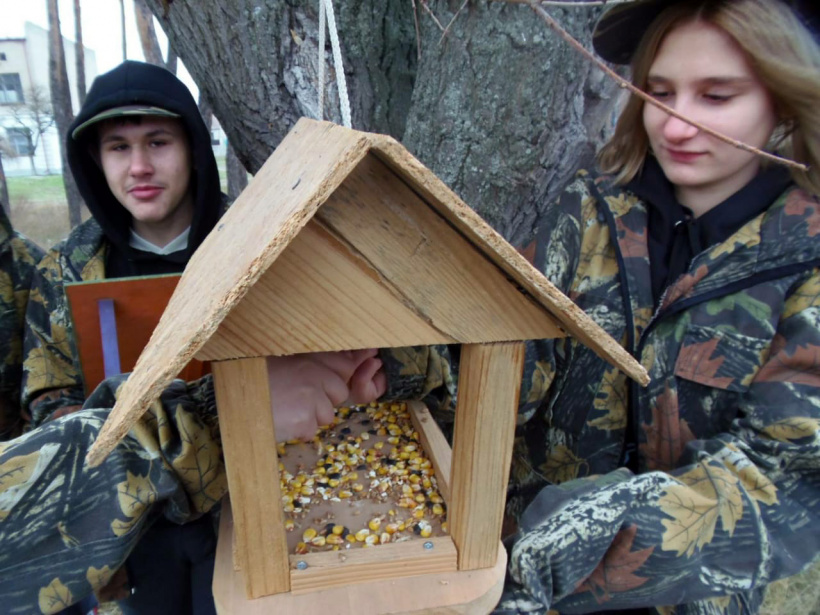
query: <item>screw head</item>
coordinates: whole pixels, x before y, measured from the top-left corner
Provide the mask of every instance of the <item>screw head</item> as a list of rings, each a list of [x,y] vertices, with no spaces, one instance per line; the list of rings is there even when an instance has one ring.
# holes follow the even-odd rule
[[[297,562],[296,567],[299,570],[304,570],[308,568],[308,566],[307,562],[301,560]]]
[[[427,550],[430,550],[434,548],[434,544],[430,541],[426,541],[423,545],[423,548]]]

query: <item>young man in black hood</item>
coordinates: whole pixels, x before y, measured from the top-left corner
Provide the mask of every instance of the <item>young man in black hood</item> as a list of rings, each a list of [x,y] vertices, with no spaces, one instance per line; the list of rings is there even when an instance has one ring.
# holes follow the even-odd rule
[[[227,201],[220,191],[218,173],[209,132],[187,87],[167,70],[147,63],[127,61],[95,80],[82,108],[66,136],[68,161],[81,193],[93,217],[76,228],[42,260],[35,275],[27,316],[24,356],[23,404],[34,427],[80,408],[84,401],[83,384],[63,283],[181,272],[193,253],[223,214]],[[202,614],[215,612],[210,590],[215,540],[211,520],[207,517],[181,527],[160,518],[141,540],[126,564],[132,593],[120,603],[126,613]]]

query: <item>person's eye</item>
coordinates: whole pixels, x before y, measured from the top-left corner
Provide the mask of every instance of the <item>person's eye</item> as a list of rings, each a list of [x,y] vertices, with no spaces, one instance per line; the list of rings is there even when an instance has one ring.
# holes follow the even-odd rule
[[[650,89],[648,93],[654,98],[660,100],[665,100],[669,98],[671,94],[668,90],[660,89]]]
[[[708,101],[712,103],[723,103],[727,102],[733,98],[733,95],[729,94],[708,92],[704,94],[704,98]]]
[[[114,143],[116,144],[111,144],[108,148],[109,151],[116,152],[123,152],[127,150],[128,146],[124,143]]]
[[[150,143],[151,147],[162,147],[168,144],[168,141],[159,139],[155,139],[157,140],[152,140]]]

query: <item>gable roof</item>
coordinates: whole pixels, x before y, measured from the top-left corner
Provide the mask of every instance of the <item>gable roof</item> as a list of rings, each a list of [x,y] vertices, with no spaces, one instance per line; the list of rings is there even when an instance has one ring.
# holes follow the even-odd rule
[[[554,323],[641,383],[649,382],[644,368],[538,271],[431,172],[391,137],[351,130],[329,123],[301,118],[193,256],[158,325],[118,397],[118,401],[87,458],[91,465],[100,463],[191,358],[213,359],[361,347],[440,343],[470,343],[561,336]],[[324,338],[311,340],[305,335],[286,335],[288,325],[268,340],[260,340],[262,328],[239,343],[232,342],[242,330],[260,319],[262,310],[241,318],[244,305],[251,305],[256,292],[263,307],[278,296],[285,303],[322,270],[314,268],[286,293],[276,286],[294,276],[274,276],[289,263],[309,261],[322,255],[311,245],[298,252],[302,235],[323,243],[329,250],[344,244],[361,274],[352,276],[366,286],[368,277],[377,283],[365,288],[386,287],[396,298],[387,312],[398,330],[407,325],[407,337],[386,338],[393,327],[384,326],[371,336],[330,339],[360,315],[324,328]],[[357,203],[355,191],[342,199],[340,186],[358,186],[360,191],[382,178],[377,190],[383,191],[396,184],[404,190],[392,205],[392,219],[374,219],[376,210],[349,212]],[[480,286],[459,310],[438,308],[437,297],[426,288],[428,281],[437,279],[439,267],[451,270],[437,288],[444,293],[453,284],[469,296],[471,279]],[[346,245],[362,221],[374,222],[368,236],[394,230],[399,235],[382,239],[382,245]],[[415,270],[415,252],[427,254],[433,245],[442,252],[431,261],[439,266]],[[285,256],[264,280],[271,279],[273,288],[250,291],[284,252]],[[449,258],[450,243],[461,243],[475,255]],[[399,200],[419,202],[415,210],[422,218],[409,220]],[[289,311],[266,323],[298,317],[305,310],[291,306]],[[319,305],[324,318],[309,317],[319,327],[333,312],[333,306]],[[409,232],[421,232],[409,249],[405,241]],[[368,265],[374,259],[381,260],[390,271]],[[439,231],[447,242],[433,240]],[[477,319],[478,326],[463,326]]]

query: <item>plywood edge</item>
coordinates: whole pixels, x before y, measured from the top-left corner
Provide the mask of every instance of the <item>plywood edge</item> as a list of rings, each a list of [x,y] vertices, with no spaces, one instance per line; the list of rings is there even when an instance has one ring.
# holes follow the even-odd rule
[[[204,260],[203,255],[217,243],[221,223],[214,228],[189,262],[162,318],[129,378],[121,389],[116,403],[86,458],[86,462],[92,467],[99,465],[181,370],[210,338],[227,315],[310,219],[349,173],[369,151],[366,134],[338,127],[326,122],[316,122],[302,118],[286,138],[299,139],[304,132],[317,131],[347,131],[347,143],[300,209],[295,210],[276,236],[260,249],[251,266],[225,293],[209,301],[205,312],[199,319],[200,325],[190,337],[178,341],[174,323],[176,315],[190,309],[188,303],[196,300],[186,295],[187,287],[186,280],[199,274],[197,265]],[[163,349],[177,348],[176,354],[167,360],[158,360],[155,354],[163,358]],[[196,279],[189,285],[198,290]]]
[[[410,540],[402,543],[381,545],[373,547],[290,556],[291,570],[291,593],[295,594],[337,586],[344,586],[355,583],[454,571],[457,569],[457,552],[452,539],[448,536]]]
[[[570,333],[592,349],[602,358],[620,369],[643,386],[649,383],[649,377],[642,365],[573,302],[562,293],[437,177],[393,138],[386,135],[370,134],[371,151],[400,175],[432,206],[484,252],[496,265],[500,267],[518,283]]]
[[[452,461],[452,451],[446,439],[425,404],[419,401],[409,401],[408,405],[411,420],[419,435],[420,441],[434,468],[439,491],[446,503],[450,505]]]

